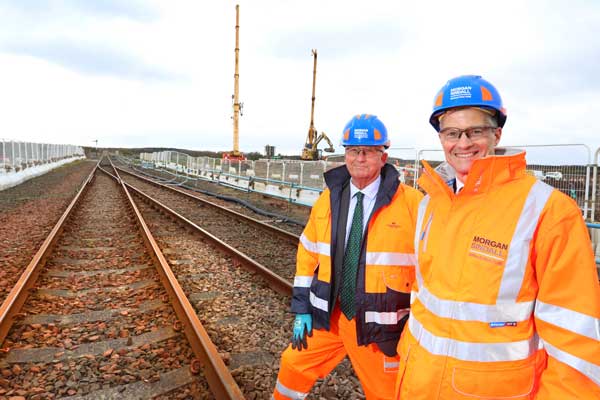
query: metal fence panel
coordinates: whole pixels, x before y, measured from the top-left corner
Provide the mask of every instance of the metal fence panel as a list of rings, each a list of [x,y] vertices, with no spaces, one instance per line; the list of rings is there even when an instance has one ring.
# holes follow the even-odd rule
[[[539,145],[505,146],[505,148],[526,150],[527,172],[538,179],[556,188],[575,200],[582,211],[583,216],[588,219],[590,215],[591,207],[589,176],[590,172],[589,168],[591,155],[590,150],[585,144],[562,144],[558,145]],[[423,149],[418,152],[418,160],[426,160],[434,167],[444,160],[444,152],[440,149]]]
[[[211,180],[226,180],[228,184],[236,185],[247,190],[250,185],[249,181],[260,181],[280,186],[279,190],[286,186],[320,192],[325,188],[323,173],[332,168],[343,165],[344,155],[332,155],[323,161],[273,160],[241,161],[202,157],[194,158],[186,154],[170,151],[157,153],[144,153],[140,155],[140,160],[153,162],[155,166],[162,167]],[[538,145],[509,146],[507,147],[526,150],[527,172],[561,191],[575,200],[581,209],[585,218],[593,220],[595,215],[600,215],[600,206],[596,200],[596,193],[600,192],[600,183],[597,177],[597,168],[600,150],[596,151],[596,158],[592,172],[591,153],[587,146],[579,144],[566,144],[564,145]],[[440,149],[390,148],[388,162],[396,167],[400,174],[400,180],[408,185],[415,186],[421,170],[420,160],[427,160],[434,168],[444,160],[444,152]],[[14,158],[10,143],[3,143],[3,160]],[[44,154],[43,146],[40,151]],[[595,180],[592,185],[592,176]]]
[[[5,173],[12,172],[16,172],[39,165],[46,163],[76,156],[84,156],[84,152],[82,148],[78,146],[69,145],[43,144],[0,139],[0,172]]]

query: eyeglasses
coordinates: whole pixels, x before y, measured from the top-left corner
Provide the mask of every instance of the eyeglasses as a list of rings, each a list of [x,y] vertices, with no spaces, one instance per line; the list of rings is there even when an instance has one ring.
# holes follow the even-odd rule
[[[497,129],[497,127],[489,126],[477,126],[464,129],[453,128],[451,127],[443,129],[439,132],[440,137],[445,141],[452,142],[458,142],[460,139],[463,133],[467,136],[467,138],[473,141],[479,140],[485,137],[487,133],[493,130]]]
[[[365,155],[366,158],[374,158],[378,157],[379,153],[383,153],[384,151],[378,148],[374,147],[365,147],[361,148],[357,147],[346,147],[345,152],[346,156],[350,156],[350,157],[354,158],[358,157],[361,153]]]

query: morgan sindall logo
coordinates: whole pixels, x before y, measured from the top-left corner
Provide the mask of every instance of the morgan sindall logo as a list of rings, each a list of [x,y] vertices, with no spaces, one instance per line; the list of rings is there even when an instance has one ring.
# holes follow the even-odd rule
[[[354,137],[357,139],[363,139],[368,137],[368,134],[369,130],[367,129],[362,128],[358,128],[354,130]]]
[[[471,91],[472,87],[470,86],[460,86],[462,87],[458,87],[452,88],[450,90],[450,100],[452,100],[464,98],[471,98]]]
[[[469,251],[469,256],[477,258],[481,260],[490,262],[497,265],[503,265],[506,260],[509,246],[505,243],[489,239],[485,237],[474,235]]]

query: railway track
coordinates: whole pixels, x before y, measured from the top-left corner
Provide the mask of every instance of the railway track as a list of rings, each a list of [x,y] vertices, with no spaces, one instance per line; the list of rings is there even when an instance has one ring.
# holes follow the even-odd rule
[[[286,199],[278,198],[252,191],[248,192],[212,182],[185,175],[174,175],[163,170],[151,170],[147,171],[115,159],[111,159],[116,167],[122,170],[171,187],[177,188],[183,191],[221,206],[298,235],[301,234],[310,214],[310,207],[292,203]],[[232,202],[231,197],[244,203]],[[263,211],[253,210],[253,206]]]
[[[289,312],[289,301],[292,285],[237,249],[225,243],[164,204],[126,183],[135,197],[141,200],[138,204],[168,258],[169,262],[210,335],[229,367],[236,381],[246,396],[252,399],[270,399],[276,379],[281,351],[289,344],[292,316]],[[364,399],[360,385],[349,363],[346,359],[324,380],[318,381],[308,399]],[[240,264],[253,273],[249,274],[239,268]],[[216,254],[212,247],[217,247],[222,254]],[[181,226],[186,226],[186,231],[182,233]]]
[[[279,357],[291,334],[291,316],[288,311],[291,284],[248,256],[123,181],[116,171],[105,165],[86,186],[61,220],[69,221],[69,225],[55,228],[30,265],[9,296],[9,300],[0,307],[0,335],[8,352],[0,357],[0,397],[89,399],[112,398],[155,398],[160,399],[233,398],[268,399],[276,379]],[[318,384],[310,398],[363,398],[349,363],[345,362],[330,377]],[[115,203],[134,199],[128,211]]]
[[[119,168],[118,172],[125,172],[122,177],[129,185],[169,206],[173,210],[207,231],[230,246],[235,248],[288,281],[293,281],[295,270],[295,260],[299,237],[295,234],[283,230],[213,203],[182,190],[158,183]]]
[[[95,172],[88,180],[25,271],[0,308],[0,333],[4,350],[0,360],[0,395],[8,397],[15,396],[31,399],[54,398],[83,399],[112,398],[244,398],[183,293],[130,197],[120,185],[103,173]]]

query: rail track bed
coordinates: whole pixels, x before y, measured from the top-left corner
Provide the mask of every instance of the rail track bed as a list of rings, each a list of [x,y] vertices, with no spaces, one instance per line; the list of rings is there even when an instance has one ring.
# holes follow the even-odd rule
[[[4,300],[6,296],[26,267],[29,262],[56,222],[60,217],[79,188],[94,167],[95,163],[88,161],[77,161],[53,170],[42,176],[34,178],[14,187],[0,191],[0,258],[0,302]]]
[[[138,206],[190,301],[195,308],[199,317],[246,398],[251,399],[268,399],[275,383],[280,353],[289,341],[290,330],[289,297],[279,294],[266,285],[262,278],[240,267],[229,257],[215,250],[213,246],[200,239],[198,235],[182,228],[181,224],[169,218],[143,202],[137,202]]]
[[[213,182],[194,178],[183,175],[175,176],[171,173],[161,170],[149,170],[125,164],[115,164],[122,170],[131,173],[177,188],[201,198],[285,230],[297,235],[301,234],[303,227],[307,223],[311,208],[303,205],[291,203],[287,200],[274,197],[256,192],[249,192]],[[266,212],[282,217],[268,216],[258,213],[240,203],[230,202],[218,196],[223,196],[240,200]],[[301,224],[285,222],[286,217]]]
[[[139,202],[137,195],[136,202],[185,292],[246,398],[251,399],[270,399],[276,380],[281,352],[289,344],[293,317],[289,311],[289,292],[284,293],[270,285],[260,273],[250,273],[241,267],[235,256],[226,255],[214,248],[197,230],[189,228],[189,223],[171,217],[159,206],[148,199]],[[364,399],[360,385],[346,359],[326,379],[318,381],[308,399]]]
[[[121,398],[211,398],[207,384],[201,375],[193,375],[189,365],[194,355],[186,337],[177,326],[174,311],[129,209],[120,187],[106,175],[96,172],[95,182],[90,186],[46,261],[45,267],[7,334],[3,347],[8,350],[0,356],[0,397],[8,398],[47,399],[59,398],[78,399]]]
[[[0,309],[0,335],[5,353],[0,351],[0,399],[163,399],[269,399],[276,380],[280,354],[290,341],[292,316],[289,312],[289,283],[257,263],[259,274],[240,267],[257,262],[235,249],[229,254],[220,241],[193,227],[193,223],[179,220],[130,187],[135,204],[128,208],[124,185],[98,170],[94,179],[69,208],[73,207],[62,228],[56,227],[34,258],[23,275],[33,274],[31,286],[21,277]],[[329,377],[318,382],[308,399],[364,399],[363,394],[348,362],[344,361]],[[17,303],[16,311],[6,311],[10,302]],[[44,268],[39,273],[33,266],[37,261]],[[24,296],[13,295],[20,285]],[[103,171],[118,175],[105,164]],[[166,284],[164,279],[176,281],[175,285]],[[295,256],[296,244],[289,251]],[[172,297],[185,299],[175,303]],[[194,336],[190,331],[204,333]]]
[[[295,270],[295,261],[298,242],[297,236],[265,224],[258,224],[236,213],[232,213],[220,207],[214,207],[207,201],[187,196],[167,188],[158,186],[138,177],[128,174],[121,174],[122,179],[129,184],[161,202],[231,246],[237,249],[268,268],[276,274],[289,281],[293,281]]]

